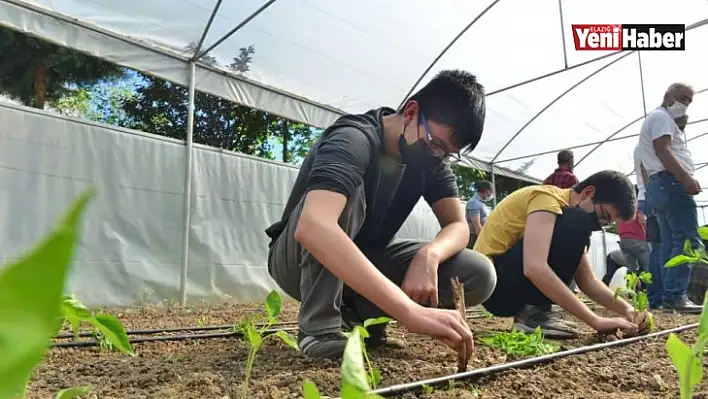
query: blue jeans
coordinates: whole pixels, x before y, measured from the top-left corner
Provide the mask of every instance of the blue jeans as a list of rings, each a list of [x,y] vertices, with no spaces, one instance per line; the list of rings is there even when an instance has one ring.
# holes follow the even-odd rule
[[[665,269],[661,267],[661,247],[659,243],[650,243],[650,250],[649,261],[646,270],[652,274],[652,284],[647,285],[647,294],[650,308],[655,308],[663,304],[664,300],[663,285],[663,273]],[[654,210],[649,206],[646,200],[640,200],[638,203],[638,210],[647,217],[653,214]]]
[[[656,213],[660,231],[661,241],[659,253],[655,254],[654,247],[650,256],[650,269],[652,273],[654,282],[662,281],[657,287],[663,287],[663,300],[668,301],[686,295],[691,271],[691,267],[687,264],[665,269],[664,265],[673,257],[682,254],[685,240],[689,240],[693,248],[698,248],[700,242],[697,230],[697,214],[695,200],[675,177],[666,171],[651,175],[646,188],[646,197],[647,203]],[[650,305],[658,304],[650,297],[650,298]],[[659,299],[655,294],[654,300]],[[658,265],[655,259],[651,258],[658,258]]]

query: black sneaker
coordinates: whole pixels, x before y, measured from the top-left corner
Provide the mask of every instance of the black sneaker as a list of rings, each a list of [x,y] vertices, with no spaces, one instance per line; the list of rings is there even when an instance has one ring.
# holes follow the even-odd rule
[[[383,347],[385,346],[397,348],[402,348],[406,346],[404,341],[388,336],[387,329],[388,324],[380,324],[378,325],[370,326],[366,329],[370,336],[364,340],[366,347],[371,349]],[[344,331],[351,331],[356,325],[363,326],[363,321],[353,306],[343,303],[340,308],[342,316],[342,327]]]
[[[371,349],[383,347],[404,348],[406,345],[404,341],[400,339],[395,338],[388,336],[387,325],[377,325],[375,326],[370,326],[367,330],[369,334],[369,337],[365,339],[365,343],[366,347]]]
[[[302,332],[298,334],[298,345],[300,352],[306,356],[316,358],[321,358],[338,359],[342,357],[346,347],[347,339],[342,333],[333,333],[313,336],[307,335]]]
[[[664,305],[664,309],[668,311],[675,311],[680,313],[693,314],[699,314],[703,311],[703,307],[694,303],[689,299],[687,295],[683,295],[669,300],[665,300]]]
[[[543,336],[550,339],[573,339],[579,337],[577,330],[569,326],[564,322],[559,320],[559,317],[553,315],[551,312],[532,305],[527,305],[514,317],[514,329],[527,333],[531,333],[535,332],[536,328],[540,326]]]

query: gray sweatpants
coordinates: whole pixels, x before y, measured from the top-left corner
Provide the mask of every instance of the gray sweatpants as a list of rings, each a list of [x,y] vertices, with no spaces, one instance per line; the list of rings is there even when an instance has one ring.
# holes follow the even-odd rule
[[[649,263],[650,246],[647,241],[637,240],[639,239],[624,238],[620,238],[619,246],[626,260],[626,265],[629,272],[636,272],[641,270],[648,271]]]
[[[342,323],[340,308],[344,297],[348,306],[354,306],[359,316],[363,320],[387,315],[380,309],[345,285],[329,271],[294,239],[294,233],[303,205],[304,199],[298,205],[293,212],[284,231],[270,249],[268,268],[271,275],[285,293],[301,302],[298,321],[300,331],[308,335],[316,335],[341,331]],[[496,273],[490,259],[472,250],[465,249],[438,266],[439,302],[445,308],[454,308],[450,279],[456,276],[464,284],[466,304],[472,306],[484,302],[492,293],[496,284]],[[386,247],[373,250],[362,250],[372,263],[389,279],[400,286],[406,274],[409,264],[417,252],[427,242],[412,240],[395,240]],[[351,239],[356,236],[364,222],[366,206],[363,186],[349,200],[338,222]]]

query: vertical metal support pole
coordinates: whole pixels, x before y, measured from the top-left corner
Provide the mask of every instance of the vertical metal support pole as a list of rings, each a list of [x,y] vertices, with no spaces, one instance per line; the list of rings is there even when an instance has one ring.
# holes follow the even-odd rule
[[[187,124],[187,131],[185,145],[185,170],[183,218],[184,221],[182,243],[182,261],[180,277],[180,306],[186,306],[187,298],[187,294],[186,290],[189,259],[189,245],[191,217],[192,176],[193,170],[192,166],[193,156],[193,136],[194,122],[195,100],[195,82],[196,64],[193,60],[189,65],[188,109]]]
[[[606,233],[605,228],[601,229],[602,234],[602,238],[603,256],[602,260],[605,265],[605,269],[603,273],[603,276],[607,271],[607,266],[606,262],[608,253],[607,248],[607,242]]]
[[[637,50],[638,59],[639,71],[640,83],[641,85],[642,103],[644,114],[646,117],[647,113],[645,93],[643,74],[643,70],[641,56],[641,52]]]
[[[565,34],[564,25],[563,11],[562,4],[562,0],[558,0],[559,13],[560,17],[561,32],[562,44],[564,58],[564,62],[565,68],[566,70],[568,67],[568,59],[567,54]]]
[[[493,162],[490,169],[492,186],[494,191],[493,204],[493,208],[495,208],[497,204],[497,190],[496,186],[495,169]]]
[[[706,213],[705,208],[706,210],[706,206],[703,206],[701,207],[702,209],[703,223],[706,224],[708,224],[708,219],[706,219]]]

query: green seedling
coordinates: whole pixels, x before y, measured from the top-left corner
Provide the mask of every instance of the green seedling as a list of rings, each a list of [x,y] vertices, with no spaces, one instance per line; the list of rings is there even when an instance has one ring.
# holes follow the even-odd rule
[[[509,355],[522,356],[537,356],[552,353],[558,350],[557,346],[547,342],[544,338],[540,327],[537,327],[533,333],[529,334],[516,330],[509,332],[495,332],[481,338],[481,342],[486,345],[500,349]]]
[[[362,340],[362,346],[361,350],[367,367],[367,378],[370,385],[374,388],[378,387],[382,379],[380,369],[372,366],[365,344],[365,340]],[[362,338],[366,340],[370,335],[367,328],[377,325],[386,324],[392,321],[392,319],[387,317],[379,317],[365,320],[361,332]],[[354,332],[349,332],[344,335],[349,336]]]
[[[425,384],[422,385],[422,390],[423,394],[430,395],[434,392],[434,388],[432,386]]]
[[[368,375],[364,363],[364,358],[362,350],[363,346],[363,337],[368,336],[368,334],[363,326],[355,326],[351,333],[349,333],[341,367],[341,388],[340,395],[341,399],[378,399],[383,398],[379,395],[371,394]],[[314,383],[309,380],[305,380],[303,384],[303,395],[305,399],[323,399]]]
[[[708,307],[708,291],[704,298],[703,309],[698,328],[698,341],[691,347],[681,341],[676,334],[670,334],[666,342],[666,349],[677,372],[679,381],[680,395],[680,399],[692,399],[695,388],[702,380],[702,371],[704,351],[708,341],[708,313],[705,308]]]
[[[55,399],[75,399],[75,398],[87,395],[91,392],[91,387],[74,387],[65,389],[60,391],[56,394]]]
[[[623,293],[629,297],[632,305],[636,310],[634,323],[639,323],[645,316],[647,319],[647,327],[649,332],[654,331],[654,318],[648,311],[649,304],[646,288],[638,289],[640,282],[645,287],[650,284],[652,284],[652,274],[643,270],[639,275],[632,273],[627,273],[625,277],[626,287],[618,287],[615,291],[615,300],[621,294]]]
[[[25,398],[29,378],[33,370],[44,356],[53,336],[60,330],[62,317],[61,308],[62,298],[79,234],[80,219],[88,202],[95,194],[89,190],[77,198],[63,215],[53,230],[38,243],[16,261],[6,264],[0,273],[0,354],[0,399],[13,398],[18,392],[21,398]],[[72,393],[60,393],[65,398]]]
[[[266,331],[274,324],[278,322],[277,318],[280,314],[282,304],[280,296],[274,289],[267,297],[264,304],[266,317],[261,329],[256,328],[256,323],[251,319],[239,324],[236,329],[242,332],[246,338],[250,346],[250,350],[248,355],[244,381],[242,387],[242,398],[247,399],[249,396],[249,383],[252,370],[256,355],[262,344],[268,337],[275,336],[281,339],[287,345],[296,350],[299,350],[296,340],[291,335],[284,331],[278,330],[273,334],[266,335]]]
[[[115,349],[131,356],[135,356],[127,334],[123,325],[118,318],[112,315],[104,313],[94,314],[82,303],[73,296],[63,296],[60,304],[61,314],[65,323],[69,325],[74,335],[75,340],[79,339],[80,325],[83,323],[89,324],[94,328],[93,335],[99,342],[99,347],[103,350],[111,350]]]

